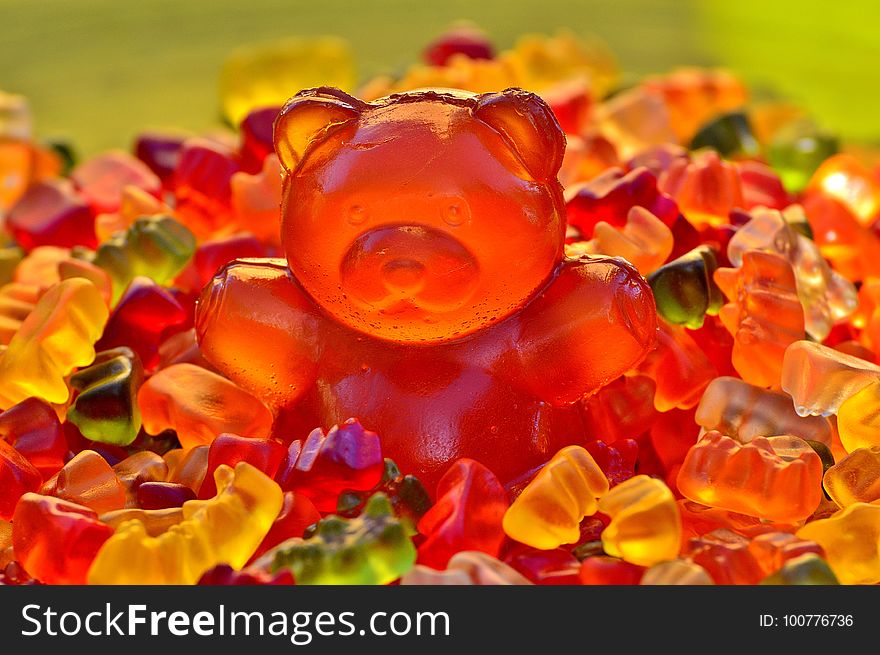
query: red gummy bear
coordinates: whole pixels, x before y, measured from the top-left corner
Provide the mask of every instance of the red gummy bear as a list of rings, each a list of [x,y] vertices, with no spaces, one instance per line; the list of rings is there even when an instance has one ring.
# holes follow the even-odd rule
[[[543,463],[561,447],[583,439],[585,429],[576,403],[637,364],[654,345],[657,316],[649,286],[632,267],[616,258],[564,258],[565,206],[558,176],[566,140],[549,107],[537,96],[517,89],[479,95],[430,90],[398,94],[368,104],[333,88],[302,91],[283,107],[275,126],[275,147],[285,171],[282,240],[287,259],[237,260],[230,263],[201,294],[196,318],[199,343],[205,357],[224,374],[268,404],[276,415],[276,433],[304,434],[315,425],[331,426],[353,416],[382,437],[382,452],[432,488],[452,461],[468,456],[488,465],[504,483]]]

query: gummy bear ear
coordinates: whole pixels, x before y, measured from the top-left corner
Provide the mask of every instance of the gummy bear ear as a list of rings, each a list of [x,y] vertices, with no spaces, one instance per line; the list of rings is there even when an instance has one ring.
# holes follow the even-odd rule
[[[546,181],[555,177],[561,166],[565,148],[565,135],[550,107],[538,95],[516,88],[510,88],[500,93],[489,93],[481,95],[474,111],[475,116],[501,134],[509,146],[538,181]]]
[[[348,122],[357,118],[367,105],[362,101],[333,87],[320,87],[301,91],[288,101],[275,120],[274,129],[274,139],[275,149],[283,166],[289,171],[293,171],[303,159],[310,146],[323,140],[335,129]]]

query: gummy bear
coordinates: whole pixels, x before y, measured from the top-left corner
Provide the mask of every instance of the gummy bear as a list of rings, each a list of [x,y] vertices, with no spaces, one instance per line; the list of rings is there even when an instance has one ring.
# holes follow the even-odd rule
[[[100,548],[113,533],[113,528],[100,521],[96,512],[87,507],[64,500],[28,492],[18,503],[13,519],[13,543],[16,559],[36,578],[47,584],[85,584],[88,570]]]
[[[137,394],[143,379],[143,370],[139,359],[128,347],[99,352],[91,365],[76,372],[70,379],[70,386],[79,392],[72,405],[68,408],[67,419],[76,426],[84,437],[92,440],[124,446],[129,445],[136,438],[141,426],[140,412],[137,403]]]
[[[150,535],[142,520],[134,519],[121,522],[112,537],[104,543],[88,571],[88,583],[93,584],[194,584],[205,571],[220,563],[226,563],[237,569],[243,567],[271,526],[282,506],[282,492],[276,483],[249,464],[240,461],[234,468],[222,465],[214,472],[218,494],[210,500],[185,502],[182,509],[182,520],[158,535]]]
[[[441,570],[456,552],[467,550],[477,550],[495,556],[499,555],[504,536],[502,522],[508,507],[508,495],[494,474],[479,462],[465,458],[454,463],[443,476],[437,486],[437,502],[420,520],[416,528],[426,537],[418,548],[418,562]]]
[[[762,580],[759,584],[766,585],[835,585],[840,584],[837,577],[826,561],[820,556],[814,553],[806,553],[783,563],[782,567]]]
[[[607,493],[609,488],[608,480],[588,451],[578,446],[569,446],[559,451],[538,473],[504,514],[503,527],[508,537],[536,548],[549,550],[576,541],[580,535],[579,524],[584,517],[595,513],[598,507],[597,500]]]
[[[483,552],[477,551],[462,551],[452,556],[443,572],[418,564],[401,577],[400,585],[528,585],[534,584],[507,564]]]
[[[138,219],[124,232],[116,233],[98,247],[92,258],[93,263],[110,273],[113,284],[113,305],[117,302],[131,282],[139,275],[148,277],[158,284],[163,285],[172,281],[193,255],[195,248],[195,238],[188,229],[172,218],[165,216]]]
[[[269,551],[253,564],[256,569],[267,569],[273,573],[286,568],[292,571],[298,584],[386,584],[395,580],[412,568],[416,557],[416,551],[401,522],[394,517],[390,503],[385,495],[380,493],[371,497],[359,518],[345,519],[332,515],[320,521],[313,536],[308,539],[292,538]]]
[[[0,413],[0,438],[9,443],[39,471],[43,479],[49,478],[62,468],[67,457],[68,451],[66,439],[56,412],[47,402],[35,397],[30,397]]]
[[[7,520],[12,517],[16,504],[24,493],[37,491],[42,481],[42,477],[37,469],[11,445],[4,440],[0,440],[0,519]]]
[[[786,219],[784,213],[764,208],[752,210],[750,221],[740,228],[728,243],[728,258],[735,267],[742,264],[744,254],[750,250],[759,250],[776,253],[786,258],[794,270],[798,296],[804,309],[806,332],[818,341],[824,340],[829,334],[834,324],[846,318],[854,312],[857,304],[857,293],[854,285],[832,269],[823,258],[818,247],[814,242],[796,231]],[[792,207],[785,211],[789,214],[800,209]]]
[[[823,482],[824,489],[839,507],[846,507],[858,502],[870,503],[880,499],[880,446],[856,449],[825,471]]]
[[[875,584],[880,582],[880,505],[856,502],[837,512],[830,517],[809,522],[797,532],[797,536],[817,542],[823,548],[828,563],[841,584]]]
[[[802,417],[796,413],[790,396],[752,385],[736,378],[724,376],[714,379],[707,387],[699,403],[695,416],[696,423],[707,430],[716,430],[744,444],[759,436],[788,434],[800,437],[805,440],[817,441],[827,445],[832,444],[832,427],[826,418],[815,416]]]
[[[653,271],[647,278],[653,290],[659,315],[668,322],[677,325],[683,325],[691,329],[697,329],[702,326],[707,314],[713,315],[718,313],[723,302],[721,294],[712,277],[717,268],[717,260],[714,251],[709,247],[702,245]]]
[[[80,277],[58,282],[43,295],[11,341],[0,359],[0,407],[5,409],[33,395],[53,403],[65,403],[70,395],[65,379],[76,367],[90,364],[95,356],[94,344],[98,339],[109,314],[98,289],[90,282]]]
[[[675,558],[679,551],[682,528],[680,515],[673,494],[663,482],[645,475],[637,475],[613,488],[599,500],[599,511],[611,517],[611,522],[601,534],[603,548],[608,555],[619,557],[632,564],[650,566],[661,561]]]
[[[741,268],[718,268],[713,278],[730,301],[720,309],[719,316],[727,329],[734,337],[732,360],[735,368],[745,381],[759,386],[770,387],[778,384],[782,372],[785,349],[792,343],[805,337],[804,311],[797,294],[797,284],[793,269],[785,258],[775,253],[756,250],[749,250],[743,254]]]
[[[639,585],[713,585],[714,581],[705,568],[687,559],[680,558],[658,563],[647,569],[642,576]]]
[[[142,417],[144,430],[150,434],[156,435],[167,429],[175,430],[181,443],[185,447],[211,443],[219,434],[226,432],[261,438],[268,436],[272,423],[271,413],[261,402],[227,379],[215,373],[191,364],[181,363],[163,369],[154,375],[142,385],[138,394],[138,404]]]
[[[795,437],[756,437],[744,445],[717,432],[708,432],[688,453],[677,476],[677,487],[684,496],[696,502],[779,522],[805,520],[816,510],[821,500],[822,463],[815,451],[805,442]]]
[[[275,145],[285,171],[282,240],[288,260],[232,261],[202,293],[197,312],[198,342],[207,360],[274,410],[278,423],[299,429],[336,424],[353,415],[382,435],[384,453],[432,487],[453,459],[472,456],[491,467],[506,482],[541,464],[584,429],[574,403],[633,367],[653,345],[657,323],[650,290],[633,268],[617,259],[564,259],[564,206],[557,177],[565,140],[548,107],[536,96],[518,90],[480,95],[432,91],[401,94],[368,104],[332,88],[302,91],[286,105],[276,124]]]
[[[820,344],[803,340],[792,343],[785,352],[782,369],[781,388],[791,396],[795,409],[800,416],[837,414],[845,402],[880,378],[880,366]]]
[[[99,514],[124,508],[126,503],[126,488],[108,462],[96,452],[91,450],[83,450],[65,464],[61,470],[43,484],[41,491],[44,495],[54,496],[90,508]]]
[[[285,491],[294,491],[306,495],[320,511],[329,512],[337,508],[338,498],[342,491],[365,491],[373,488],[380,482],[384,468],[379,435],[366,429],[356,419],[349,419],[340,426],[334,426],[325,434],[319,427],[312,431],[304,442],[295,441],[291,443],[286,456],[280,465],[276,479]]]

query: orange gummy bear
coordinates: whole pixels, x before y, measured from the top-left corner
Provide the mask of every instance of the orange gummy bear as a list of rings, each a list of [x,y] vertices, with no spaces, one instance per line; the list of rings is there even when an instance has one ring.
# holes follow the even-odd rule
[[[636,365],[655,342],[656,313],[650,288],[633,267],[615,258],[564,258],[564,201],[557,177],[565,148],[565,136],[548,106],[538,96],[515,89],[479,95],[454,91],[422,91],[399,94],[367,103],[332,88],[301,91],[284,107],[275,124],[275,147],[284,171],[281,239],[287,259],[233,261],[204,289],[195,318],[200,348],[212,365],[274,410],[277,429],[305,434],[316,425],[331,426],[353,416],[383,436],[383,453],[431,485],[452,459],[476,457],[506,482],[535,468],[585,430],[575,403]]]
[[[804,441],[796,437],[784,436],[767,438],[757,437],[744,445],[718,432],[711,431],[689,450],[678,474],[677,485],[681,494],[695,502],[778,522],[793,522],[807,519],[818,507],[822,499],[822,463],[815,451]]]

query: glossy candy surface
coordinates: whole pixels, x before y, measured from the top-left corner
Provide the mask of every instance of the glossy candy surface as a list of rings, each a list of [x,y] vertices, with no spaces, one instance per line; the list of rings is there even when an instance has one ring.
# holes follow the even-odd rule
[[[208,361],[275,410],[312,416],[312,423],[337,423],[353,415],[383,435],[383,451],[406,470],[418,470],[428,483],[435,482],[453,459],[479,454],[506,481],[542,462],[573,436],[559,427],[578,420],[566,407],[636,364],[653,343],[655,320],[650,291],[634,269],[616,259],[563,259],[564,221],[561,188],[556,179],[565,143],[553,114],[537,96],[519,91],[479,95],[423,92],[367,103],[334,89],[322,88],[299,93],[283,109],[275,127],[275,146],[285,170],[282,240],[288,261],[232,262],[202,294],[196,322],[200,345]],[[434,152],[430,167],[413,167],[424,151]],[[320,398],[309,392],[314,384],[329,390]],[[526,424],[535,424],[538,435],[521,431]],[[502,358],[500,344],[518,354]],[[485,409],[477,414],[469,410],[473,401]],[[518,261],[516,276],[508,271],[511,260]]]

